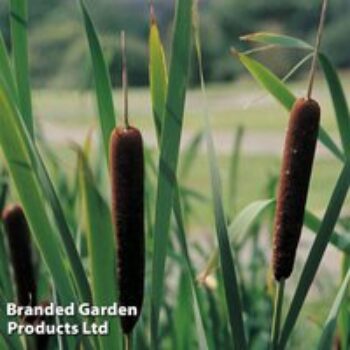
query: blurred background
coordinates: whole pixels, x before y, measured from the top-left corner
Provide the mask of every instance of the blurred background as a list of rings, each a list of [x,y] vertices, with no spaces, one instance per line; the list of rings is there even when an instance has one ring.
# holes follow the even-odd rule
[[[242,73],[242,69],[229,55],[230,45],[241,46],[238,39],[240,35],[256,31],[275,31],[301,37],[312,42],[319,13],[320,1],[288,0],[283,1],[275,0],[217,0],[213,1],[201,0],[203,46],[206,78],[211,81],[225,81],[235,79]],[[76,1],[68,0],[36,0],[31,2],[29,27],[30,34],[32,81],[35,87],[84,88],[90,87],[91,77],[80,13]],[[119,70],[118,33],[123,28],[128,34],[129,67],[131,84],[141,86],[148,83],[147,67],[148,61],[147,42],[149,18],[148,0],[87,0],[88,4],[102,39],[112,75],[114,84],[116,84]],[[334,63],[343,68],[350,67],[350,47],[348,43],[348,34],[350,30],[350,0],[332,0],[330,5],[323,44],[324,51],[331,52]],[[165,44],[169,44],[170,40],[174,2],[173,0],[159,0],[155,2],[157,15]],[[276,72],[282,74],[288,71],[296,56],[285,52],[281,55],[269,55],[266,59]],[[7,40],[9,39],[7,1],[0,0],[0,26]],[[196,75],[193,74],[192,83],[196,83]]]

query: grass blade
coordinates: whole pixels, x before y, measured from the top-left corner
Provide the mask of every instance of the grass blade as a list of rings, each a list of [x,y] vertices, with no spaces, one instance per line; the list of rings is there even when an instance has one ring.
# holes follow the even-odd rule
[[[116,262],[115,259],[115,243],[111,220],[111,215],[108,206],[96,188],[91,170],[82,151],[78,151],[79,157],[79,180],[82,199],[83,213],[86,224],[88,246],[93,295],[93,301],[95,306],[102,306],[111,305],[117,301],[117,279],[115,271]],[[100,316],[96,319],[100,325],[107,320],[109,324],[109,331],[108,335],[99,336],[100,348],[106,350],[120,348],[120,341],[122,338],[119,329],[117,318],[113,317]]]
[[[262,86],[265,89],[273,96],[289,111],[292,107],[295,101],[295,96],[292,94],[281,80],[269,70],[260,63],[253,59],[241,53],[235,52],[234,51],[234,55],[238,56],[238,57],[242,63],[251,74]],[[342,152],[334,142],[327,132],[321,127],[319,133],[319,139],[336,157],[342,161],[344,161],[344,156]]]
[[[5,82],[10,93],[12,97],[15,101],[18,101],[17,88],[16,83],[14,79],[13,74],[11,63],[8,55],[4,39],[2,33],[0,33],[0,74]]]
[[[312,247],[304,267],[288,312],[283,328],[279,345],[279,348],[284,349],[296,322],[305,299],[315,276],[324,253],[341,211],[350,183],[350,162],[346,162],[339,177],[329,203],[320,228]]]
[[[76,300],[75,293],[71,281],[57,237],[53,230],[51,223],[47,215],[45,206],[38,182],[34,174],[33,165],[25,147],[21,134],[16,127],[16,119],[20,121],[15,111],[9,101],[9,97],[2,84],[0,84],[0,114],[2,122],[2,126],[0,129],[0,142],[11,174],[28,220],[36,242],[47,266],[57,286],[60,295],[65,304]]]
[[[159,315],[163,292],[163,286],[165,262],[169,232],[170,220],[174,191],[182,127],[187,81],[191,48],[191,27],[192,19],[191,15],[192,5],[192,0],[178,0],[177,3],[174,34],[170,69],[163,128],[162,132],[156,202],[156,214],[154,232],[154,243],[152,279],[151,312],[151,332],[153,349],[157,349],[157,340]]]
[[[326,79],[332,99],[334,107],[339,131],[345,153],[348,157],[350,150],[350,135],[349,110],[343,89],[337,73],[334,67],[326,55],[320,53],[318,57]],[[311,50],[314,48],[304,41],[299,39],[284,35],[260,32],[261,33],[255,33],[242,37],[242,40],[245,40],[270,45],[274,45],[286,48],[295,48]]]
[[[99,118],[107,163],[108,165],[109,143],[110,135],[116,123],[116,119],[113,100],[111,82],[107,67],[99,40],[93,23],[87,8],[83,0],[79,0],[83,15],[85,30],[89,46],[93,69],[94,74],[96,95],[99,114]]]
[[[20,321],[16,318],[11,316],[7,316],[6,311],[6,307],[7,301],[2,297],[4,296],[0,295],[0,333],[9,349],[14,350],[20,350],[24,349],[24,347],[18,334],[16,333],[15,333],[11,335],[8,334],[8,322],[11,321],[18,322]]]
[[[327,57],[323,54],[319,54],[319,60],[321,65],[327,82],[332,99],[339,131],[344,151],[347,157],[350,155],[350,119],[349,108],[346,99],[344,91],[337,73],[334,67]]]
[[[268,32],[256,32],[258,33],[253,33],[240,37],[241,40],[246,41],[250,41],[268,45],[279,46],[286,48],[296,48],[300,49],[313,50],[313,46],[300,39],[296,38],[286,35],[277,34]]]
[[[190,345],[193,341],[193,326],[194,316],[192,308],[192,289],[190,279],[186,273],[182,273],[180,277],[178,290],[177,297],[177,304],[176,309],[174,312],[174,321],[176,337],[176,349],[181,350],[186,350],[192,345]]]
[[[184,153],[183,158],[180,175],[180,178],[184,181],[185,181],[189,174],[190,170],[193,166],[193,162],[194,162],[198,154],[199,149],[201,145],[203,137],[203,131],[199,131],[199,132],[195,134]]]
[[[166,102],[166,95],[168,84],[168,76],[164,51],[161,41],[156,20],[153,15],[151,19],[151,23],[149,39],[149,76],[153,113],[154,121],[158,138],[161,136],[161,128],[163,124],[164,113]]]
[[[14,294],[13,285],[11,277],[10,267],[8,261],[9,263],[9,258],[6,251],[5,239],[5,235],[1,227],[0,228],[0,265],[1,263],[0,270],[0,288],[1,292],[7,300],[11,301],[14,300]]]
[[[273,207],[275,203],[275,199],[269,199],[267,200],[262,200],[254,202],[250,204],[241,211],[236,217],[230,225],[228,229],[230,240],[230,244],[236,246],[240,244],[247,234],[251,228],[257,221],[266,210]],[[219,253],[217,249],[216,249],[210,259],[204,271],[200,274],[200,278],[204,279],[210,274],[217,268],[219,260]]]
[[[28,43],[27,31],[28,29],[28,5],[27,0],[10,0],[10,12],[11,40],[12,44],[14,67],[18,91],[19,103],[20,111],[30,135],[33,137],[34,131],[33,125],[32,108],[31,94],[29,74]]]
[[[324,326],[323,325],[323,330],[322,335],[318,347],[319,350],[328,350],[332,348],[333,339],[336,328],[337,319],[342,303],[347,291],[350,280],[350,269],[349,269],[339,289],[331,309]]]
[[[330,242],[334,247],[347,254],[350,254],[350,241],[349,237],[345,234],[341,234],[335,230],[334,231],[331,236],[330,241]],[[309,211],[306,211],[305,214],[304,223],[306,227],[310,229],[313,233],[317,234],[321,226],[321,221],[319,218]]]
[[[1,85],[3,83],[0,78],[0,88],[3,93],[3,101],[4,107],[7,107],[9,122],[9,127],[11,127],[14,135],[18,135],[18,139],[23,150],[29,158],[31,167],[31,173],[40,188],[41,185],[42,194],[50,205],[50,209],[52,210],[52,214],[60,234],[60,243],[57,243],[57,247],[63,246],[67,255],[65,258],[65,266],[69,267],[70,275],[74,282],[76,290],[78,291],[81,300],[89,302],[91,300],[90,287],[81,261],[71,234],[61,206],[50,178],[41,158],[39,153],[34,145],[14,104],[5,88],[5,85]],[[8,137],[12,135],[10,133]]]
[[[211,133],[210,123],[209,119],[207,101],[203,71],[201,48],[200,42],[198,9],[196,6],[195,11],[195,21],[194,26],[195,38],[195,42],[203,100],[205,106],[203,115],[206,141],[209,164],[215,221],[220,257],[226,300],[226,305],[229,317],[230,325],[235,348],[243,350],[247,348],[243,318],[243,312],[238,282],[234,260],[231,250],[222,199],[222,193],[221,182],[213,139]]]
[[[231,218],[234,214],[236,210],[237,195],[238,183],[238,170],[241,151],[243,135],[244,135],[244,128],[239,125],[235,133],[234,141],[232,150],[231,155],[229,172],[228,193],[228,203],[227,207],[229,211],[229,218]]]
[[[151,94],[154,120],[158,143],[160,143],[163,122],[163,117],[166,101],[166,93],[168,85],[167,72],[165,61],[164,49],[160,37],[155,16],[151,8],[151,26],[149,43],[150,47],[150,56],[149,73],[151,85]],[[177,226],[176,231],[180,245],[181,250],[185,260],[187,270],[190,276],[191,288],[191,292],[194,299],[194,309],[200,349],[214,348],[210,344],[210,338],[205,330],[205,316],[204,303],[200,289],[196,281],[196,274],[190,259],[187,242],[184,222],[180,199],[180,192],[178,183],[175,183],[175,191],[173,209]]]

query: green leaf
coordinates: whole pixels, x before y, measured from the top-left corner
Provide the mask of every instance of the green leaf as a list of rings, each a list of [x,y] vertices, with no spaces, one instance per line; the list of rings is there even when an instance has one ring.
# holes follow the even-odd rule
[[[258,32],[242,36],[240,39],[244,41],[250,41],[269,45],[280,46],[286,48],[297,48],[302,49],[313,50],[313,46],[300,39],[285,35],[278,34],[266,32]]]
[[[346,162],[339,177],[329,203],[320,228],[315,240],[312,246],[303,270],[290,306],[281,334],[279,346],[280,349],[284,349],[291,333],[294,327],[306,297],[318,269],[328,243],[330,239],[339,216],[350,185],[350,162]]]
[[[13,283],[11,277],[9,261],[9,258],[6,251],[5,239],[5,235],[1,227],[0,228],[0,265],[1,263],[0,270],[0,284],[1,288],[0,288],[2,293],[6,299],[6,300],[11,301],[15,300],[14,297]]]
[[[194,332],[193,327],[194,315],[192,309],[192,289],[190,279],[187,273],[182,273],[180,277],[179,286],[177,296],[177,305],[174,311],[174,319],[176,339],[176,349],[181,350],[186,350],[190,348],[193,341],[193,334]]]
[[[197,327],[198,337],[200,344],[200,348],[204,350],[209,348],[210,349],[214,349],[209,333],[205,328],[206,321],[205,314],[206,316],[205,310],[203,296],[201,291],[196,280],[196,275],[195,270],[191,261],[188,248],[185,229],[182,212],[180,197],[180,193],[177,186],[174,197],[174,212],[177,225],[177,235],[181,249],[181,251],[185,259],[186,267],[188,271],[190,278],[192,290],[192,294],[194,299],[194,306],[195,318]]]
[[[345,94],[343,89],[338,75],[333,65],[329,60],[324,54],[319,54],[319,59],[327,82],[332,99],[339,131],[344,151],[347,157],[350,155],[350,117],[349,110]]]
[[[349,117],[350,119],[349,110],[344,91],[337,73],[334,67],[325,54],[320,53],[318,57],[326,79],[332,99],[335,111],[338,128],[341,138],[344,151],[348,157],[350,150],[350,128]],[[242,37],[243,40],[251,41],[265,44],[269,44],[283,47],[284,48],[295,48],[313,50],[313,47],[304,41],[300,39],[278,34],[261,32],[259,33],[255,33]]]
[[[35,175],[34,167],[25,144],[19,127],[21,120],[13,107],[1,81],[0,82],[0,114],[2,127],[0,129],[0,143],[9,168],[10,173],[13,180],[35,239],[46,265],[52,276],[58,291],[64,303],[69,303],[77,300],[72,284],[60,243],[47,214],[45,205],[38,180]],[[23,125],[22,130],[26,131]]]
[[[158,138],[161,134],[161,127],[163,124],[164,113],[166,102],[166,96],[168,85],[168,76],[165,57],[163,46],[161,41],[157,24],[155,18],[151,18],[151,23],[149,39],[149,73],[150,87],[154,121]]]
[[[241,151],[242,141],[244,133],[244,129],[241,125],[236,129],[232,150],[231,155],[229,172],[228,187],[228,203],[227,207],[229,211],[230,215],[234,214],[236,209],[237,196],[238,182],[238,171],[240,155]]]
[[[90,302],[90,288],[83,267],[71,236],[60,205],[48,174],[19,113],[10,97],[2,80],[0,78],[0,116],[3,126],[0,133],[0,141],[9,169],[34,237],[36,243],[54,282],[57,286],[57,290],[63,303],[78,302],[77,291],[81,300]],[[51,216],[45,209],[50,208],[61,236],[58,235],[50,220]],[[84,339],[85,346],[90,346],[90,336]],[[44,201],[45,197],[50,206]]]
[[[212,137],[208,111],[207,100],[203,70],[201,47],[200,41],[198,8],[195,7],[194,17],[195,15],[194,28],[195,44],[199,69],[199,73],[204,106],[203,111],[203,119],[205,132],[205,136],[209,165],[213,203],[216,231],[219,249],[221,266],[223,278],[227,309],[234,343],[236,349],[246,349],[247,345],[243,320],[243,312],[241,298],[239,290],[239,283],[237,277],[234,259],[231,249],[222,198],[222,191],[220,175],[213,139]]]
[[[99,115],[99,119],[104,145],[107,164],[109,159],[109,141],[111,133],[116,124],[116,119],[113,100],[111,82],[107,67],[99,40],[93,23],[86,6],[85,5],[84,0],[79,0],[83,15],[85,29],[90,51],[93,68],[95,83],[95,88]]]
[[[261,200],[254,202],[250,204],[246,207],[238,214],[230,225],[228,229],[230,240],[230,244],[236,246],[240,245],[245,238],[247,234],[252,227],[261,217],[264,212],[273,207],[275,203],[275,199],[270,199],[266,200]],[[201,274],[201,278],[204,279],[215,270],[218,266],[219,253],[216,248],[203,272]]]
[[[27,0],[10,0],[10,11],[11,39],[13,54],[14,67],[17,85],[20,111],[30,135],[33,137],[34,132],[33,123],[32,109],[31,94],[29,72],[28,49],[28,7]]]
[[[16,333],[15,333],[11,335],[8,334],[8,323],[9,321],[13,321],[18,323],[19,321],[18,319],[12,316],[7,316],[6,311],[6,307],[7,301],[2,297],[4,296],[0,295],[0,333],[2,336],[8,347],[8,349],[15,350],[20,350],[24,349],[24,347],[18,334]]]
[[[186,90],[191,48],[192,10],[192,0],[178,0],[177,3],[174,34],[168,86],[163,128],[162,132],[159,165],[159,173],[157,186],[156,205],[156,212],[154,232],[154,241],[152,281],[151,308],[151,332],[153,349],[157,347],[157,341],[159,314],[163,296],[164,270],[170,224],[170,219],[174,193],[176,176],[183,119]]]
[[[294,95],[292,94],[281,80],[269,70],[260,63],[253,59],[241,53],[235,52],[235,53],[243,64],[251,74],[262,86],[265,89],[273,96],[289,111],[290,111],[296,99]],[[340,160],[344,161],[344,156],[342,152],[334,142],[327,132],[320,126],[319,136],[319,140]]]
[[[323,330],[320,341],[318,347],[319,350],[327,350],[332,349],[333,343],[334,334],[336,329],[337,318],[343,301],[348,289],[348,287],[350,280],[350,269],[349,269],[340,287],[324,326],[323,325]]]
[[[115,266],[116,247],[111,220],[111,215],[108,206],[98,191],[90,168],[82,151],[78,151],[79,157],[79,178],[84,218],[86,223],[90,270],[91,275],[94,305],[99,306],[111,305],[117,301],[117,280]],[[99,324],[108,321],[109,325],[109,331],[108,335],[99,336],[100,348],[106,350],[120,348],[121,336],[117,318],[113,317],[100,316],[96,318]]]
[[[151,13],[151,26],[149,43],[150,47],[150,55],[149,72],[151,84],[151,94],[154,120],[158,144],[160,144],[163,124],[163,117],[166,101],[166,93],[168,86],[167,72],[163,46],[161,42],[155,16]],[[194,310],[199,342],[201,349],[207,349],[210,342],[210,338],[204,329],[205,325],[205,313],[203,297],[196,281],[196,274],[189,255],[184,222],[180,199],[183,189],[181,187],[181,194],[176,178],[174,186],[175,190],[173,208],[177,227],[176,231],[182,253],[185,260],[187,270],[190,277],[191,287],[191,292],[194,299]],[[153,172],[158,172],[152,164],[152,159],[149,158]],[[210,345],[210,349],[214,348]]]
[[[185,151],[184,152],[182,164],[181,169],[180,176],[183,181],[188,177],[191,168],[193,168],[193,162],[194,162],[196,158],[203,139],[203,131],[198,131],[200,132],[197,132],[189,143]]]
[[[16,83],[14,79],[11,62],[10,61],[5,44],[2,33],[0,33],[0,76],[2,76],[4,82],[5,82],[8,89],[12,97],[15,101],[18,101],[18,96]]]
[[[349,235],[339,233],[335,229],[331,236],[330,241],[330,242],[334,247],[347,254],[350,254],[350,240],[348,236]],[[312,213],[306,210],[304,220],[304,225],[308,228],[314,233],[317,234],[321,226],[321,220],[316,216]]]
[[[295,97],[288,89],[282,81],[269,70],[257,61],[248,56],[237,52],[233,52],[240,60],[245,67],[260,85],[264,88],[274,97],[289,111],[293,106],[295,102]]]

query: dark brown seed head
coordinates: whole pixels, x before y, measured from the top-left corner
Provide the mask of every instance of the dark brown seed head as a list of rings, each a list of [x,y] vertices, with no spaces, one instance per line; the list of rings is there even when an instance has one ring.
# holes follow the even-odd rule
[[[277,197],[273,244],[273,267],[274,275],[276,280],[287,279],[290,275],[293,268],[297,247],[300,237],[304,217],[304,213],[310,179],[315,151],[320,119],[320,108],[317,102],[313,100],[300,98],[296,101],[291,112],[285,143]]]
[[[110,167],[112,187],[112,214],[117,242],[117,266],[119,285],[119,304],[122,306],[136,306],[138,312],[138,316],[127,316],[121,317],[121,323],[124,334],[129,334],[133,329],[140,315],[143,302],[144,284],[145,255],[144,230],[144,170],[143,147],[142,137],[140,133],[136,128],[129,127],[127,128],[117,128],[112,133],[110,143]]]
[[[7,235],[9,248],[13,267],[15,283],[16,283],[18,304],[21,306],[36,305],[36,288],[31,251],[30,231],[23,211],[21,207],[17,205],[12,205],[5,208],[2,214],[2,218],[5,230]]]

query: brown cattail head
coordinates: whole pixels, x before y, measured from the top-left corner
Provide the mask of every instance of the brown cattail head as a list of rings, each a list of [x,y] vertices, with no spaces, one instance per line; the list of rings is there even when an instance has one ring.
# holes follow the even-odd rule
[[[124,334],[129,334],[133,329],[140,315],[143,302],[144,284],[145,255],[144,230],[144,170],[143,147],[142,137],[138,129],[131,127],[126,127],[122,128],[116,128],[112,133],[110,143],[110,167],[112,186],[112,214],[115,230],[117,242],[117,267],[119,283],[119,302],[121,306],[135,306],[138,311],[137,316],[127,316],[121,317],[121,323]]]
[[[7,235],[9,248],[13,267],[15,283],[16,283],[18,304],[21,306],[36,305],[36,288],[33,264],[32,259],[30,233],[29,228],[22,208],[18,205],[12,205],[5,208],[2,214],[2,218],[5,230]]]
[[[292,271],[294,263],[296,251],[300,236],[303,223],[304,213],[316,145],[320,119],[320,108],[317,102],[313,100],[300,98],[295,103],[292,109],[291,113],[285,141],[283,158],[278,190],[274,228],[273,249],[273,268],[275,279],[279,280],[288,278]]]

